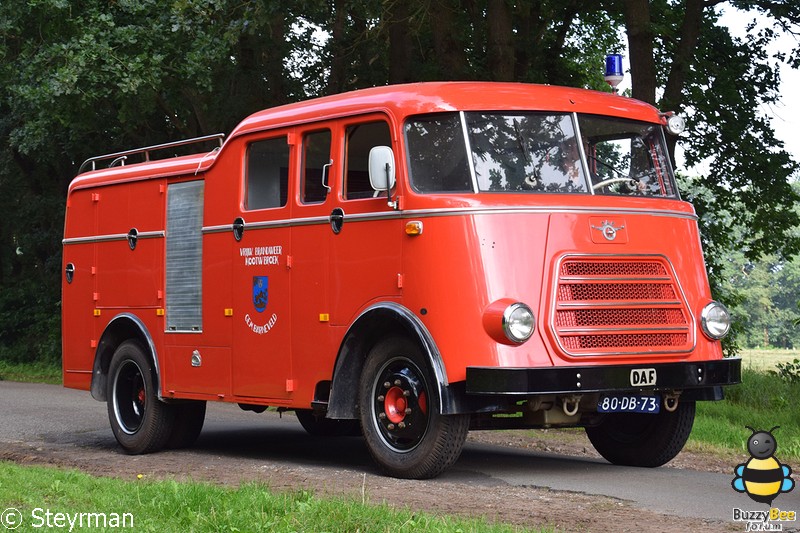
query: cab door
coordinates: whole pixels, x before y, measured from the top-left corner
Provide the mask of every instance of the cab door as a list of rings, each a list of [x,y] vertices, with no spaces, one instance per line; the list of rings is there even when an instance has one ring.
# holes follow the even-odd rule
[[[290,265],[291,245],[289,187],[291,149],[289,132],[266,133],[247,142],[244,159],[244,186],[241,202],[235,215],[233,227],[235,243],[232,250],[231,267],[233,336],[232,381],[234,396],[264,399],[281,399],[290,397],[292,392],[291,308]]]
[[[390,123],[384,115],[372,115],[340,122],[341,148],[340,177],[331,210],[331,226],[328,233],[330,244],[330,281],[331,321],[334,326],[348,327],[363,309],[371,303],[388,299],[399,299],[402,285],[401,266],[401,238],[404,234],[399,212],[388,206],[387,192],[376,192],[369,183],[369,151],[376,146],[388,146],[394,149],[396,169],[398,151],[392,137]]]
[[[291,260],[292,286],[293,350],[295,406],[307,408],[314,397],[324,397],[324,384],[331,381],[339,348],[348,327],[362,309],[374,302],[399,298],[400,290],[398,280],[400,262],[401,224],[399,213],[388,207],[385,192],[379,197],[369,184],[368,156],[371,146],[392,144],[388,122],[383,118],[365,117],[313,123],[297,129],[299,167],[297,176],[298,190],[292,210],[292,249]]]

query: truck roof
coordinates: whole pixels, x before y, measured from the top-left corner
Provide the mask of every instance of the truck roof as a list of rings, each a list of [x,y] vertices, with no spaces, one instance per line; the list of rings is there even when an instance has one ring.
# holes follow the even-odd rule
[[[244,119],[231,134],[231,138],[254,131],[313,121],[384,111],[400,120],[411,115],[453,111],[498,110],[515,110],[593,113],[655,122],[660,121],[659,111],[652,106],[641,101],[604,92],[558,86],[516,83],[486,82],[421,82],[377,87],[313,99],[272,108],[257,112]]]
[[[411,115],[458,111],[498,111],[503,110],[572,112],[608,115],[659,123],[662,117],[654,107],[641,101],[604,92],[556,86],[518,83],[483,82],[422,82],[377,87],[317,98],[267,109],[255,113],[244,119],[233,131],[221,149],[181,157],[167,158],[85,172],[74,179],[69,190],[89,187],[110,182],[130,181],[203,172],[210,168],[232,139],[254,132],[323,120],[354,116],[370,113],[385,113],[399,121]]]

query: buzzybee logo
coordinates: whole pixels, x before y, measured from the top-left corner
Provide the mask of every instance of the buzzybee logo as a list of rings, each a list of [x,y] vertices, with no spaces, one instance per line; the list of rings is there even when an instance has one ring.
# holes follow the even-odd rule
[[[739,464],[735,469],[735,477],[731,483],[734,490],[738,492],[744,492],[754,501],[771,505],[778,494],[792,491],[795,484],[791,476],[792,469],[788,466],[780,463],[774,456],[777,449],[777,441],[772,433],[780,427],[774,427],[769,431],[757,431],[751,427],[745,426],[753,432],[748,441],[748,448],[751,458],[745,463]]]

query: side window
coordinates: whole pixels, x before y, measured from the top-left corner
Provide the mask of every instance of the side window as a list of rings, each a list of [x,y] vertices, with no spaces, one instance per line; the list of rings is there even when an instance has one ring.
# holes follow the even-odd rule
[[[404,126],[408,152],[407,156],[409,164],[412,187],[417,191],[423,193],[452,192],[473,192],[473,188],[462,127],[458,113],[447,113],[413,118]]]
[[[324,202],[329,189],[331,162],[331,130],[324,130],[305,134],[303,140],[302,200],[305,203],[317,203]]]
[[[247,188],[246,209],[251,210],[281,207],[286,205],[287,200],[289,165],[289,146],[285,136],[251,143],[247,149],[246,184]]]
[[[391,136],[389,126],[386,122],[378,121],[348,126],[346,130],[346,161],[344,186],[345,198],[349,199],[372,198],[375,193],[369,181],[368,164],[370,150],[376,146],[391,146]]]

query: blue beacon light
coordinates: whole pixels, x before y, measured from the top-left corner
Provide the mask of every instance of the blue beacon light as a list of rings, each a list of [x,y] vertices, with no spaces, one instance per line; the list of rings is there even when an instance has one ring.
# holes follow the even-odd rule
[[[622,54],[610,54],[606,56],[605,65],[605,81],[611,86],[612,90],[616,95],[617,92],[617,86],[623,81],[624,77],[622,63]]]

